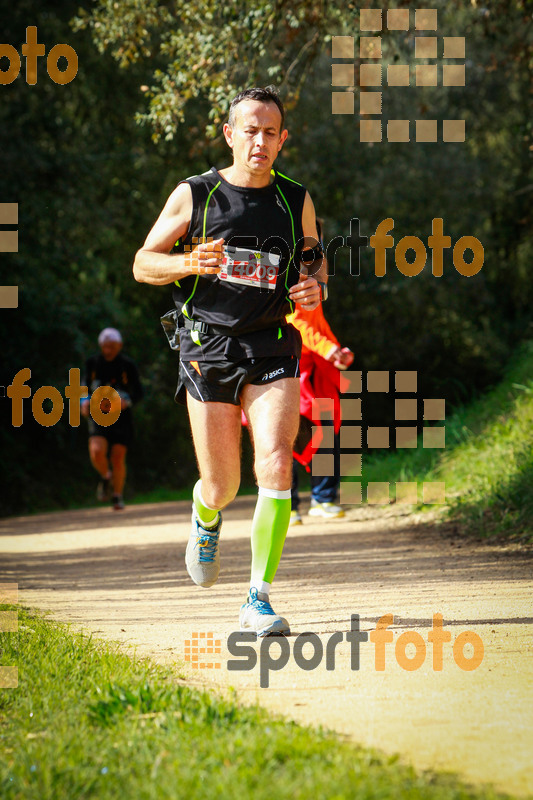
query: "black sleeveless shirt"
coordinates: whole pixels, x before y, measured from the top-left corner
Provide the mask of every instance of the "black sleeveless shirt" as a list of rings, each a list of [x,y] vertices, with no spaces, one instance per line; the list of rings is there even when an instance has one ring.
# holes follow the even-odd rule
[[[217,332],[201,333],[180,328],[181,358],[185,360],[217,360],[221,358],[233,359],[274,355],[299,355],[300,337],[292,326],[286,326],[285,318],[294,308],[288,297],[288,288],[298,282],[299,254],[303,246],[302,214],[306,190],[302,185],[275,171],[273,183],[261,188],[239,187],[229,183],[213,168],[204,174],[186,179],[192,190],[193,209],[188,233],[172,252],[183,252],[206,238],[224,238],[225,257],[222,272],[216,275],[189,276],[177,282],[173,294],[176,307],[185,316],[215,328]]]

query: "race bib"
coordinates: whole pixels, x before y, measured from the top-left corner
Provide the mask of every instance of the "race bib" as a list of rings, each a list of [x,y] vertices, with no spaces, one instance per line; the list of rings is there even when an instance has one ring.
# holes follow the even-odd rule
[[[221,263],[221,270],[218,276],[220,280],[252,287],[274,291],[279,270],[280,254],[266,253],[256,250],[229,246],[223,246],[223,259]]]

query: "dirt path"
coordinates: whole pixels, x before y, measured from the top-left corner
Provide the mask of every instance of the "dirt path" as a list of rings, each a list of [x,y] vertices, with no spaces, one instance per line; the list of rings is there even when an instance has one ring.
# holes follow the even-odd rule
[[[54,616],[137,648],[137,652],[163,662],[183,660],[185,641],[212,631],[223,652],[199,657],[220,667],[193,669],[188,662],[183,670],[192,682],[235,687],[245,700],[255,700],[300,722],[332,728],[357,742],[400,755],[419,768],[451,770],[473,782],[491,781],[499,788],[518,795],[533,793],[533,761],[532,554],[510,547],[503,549],[453,538],[427,518],[403,514],[398,507],[353,509],[343,521],[328,522],[307,518],[303,526],[290,530],[272,598],[274,607],[289,618],[293,632],[287,666],[268,673],[269,688],[260,688],[260,663],[265,682],[269,655],[273,662],[281,656],[278,639],[254,646],[260,662],[250,671],[228,671],[227,637],[237,629],[238,610],[246,592],[249,564],[249,528],[254,498],[239,498],[226,512],[223,533],[221,579],[210,591],[193,586],[186,574],[183,560],[190,524],[190,503],[131,506],[121,515],[102,509],[19,518],[0,522],[1,581],[18,583],[20,603],[52,611]],[[375,645],[370,641],[360,644],[360,670],[351,669],[351,645],[345,640],[352,614],[359,614],[361,631],[371,632],[382,615],[393,614],[394,641],[385,645],[385,670],[375,670]],[[312,672],[299,668],[294,649],[297,635],[310,631],[316,633],[325,650],[332,632],[344,632],[344,640],[335,647],[335,669],[326,670],[326,656]],[[484,659],[478,668],[467,672],[455,664],[452,646],[459,633],[474,630],[484,645]],[[428,650],[423,665],[415,671],[404,670],[396,660],[396,641],[406,630],[420,633]],[[452,641],[443,645],[443,670],[434,671],[428,637],[434,613],[441,613]],[[300,662],[318,652],[318,641],[312,636],[298,655]],[[472,645],[465,645],[464,658],[474,655]],[[408,659],[415,655],[414,643],[405,650]]]

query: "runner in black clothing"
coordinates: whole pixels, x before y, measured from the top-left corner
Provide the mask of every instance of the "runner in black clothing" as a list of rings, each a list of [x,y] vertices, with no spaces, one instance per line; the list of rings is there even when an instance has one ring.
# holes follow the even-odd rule
[[[155,285],[175,283],[174,298],[180,317],[180,377],[178,395],[187,389],[187,403],[201,479],[194,488],[192,530],[186,554],[187,570],[195,583],[208,588],[218,579],[221,511],[235,497],[240,480],[241,407],[247,416],[254,445],[255,467],[259,495],[252,525],[252,563],[250,591],[240,615],[241,629],[254,631],[258,636],[289,633],[288,622],[274,613],[269,602],[269,590],[281,557],[289,520],[293,444],[299,424],[298,363],[301,337],[284,319],[296,302],[309,310],[318,306],[321,289],[316,279],[300,271],[300,254],[318,244],[314,206],[304,186],[274,171],[273,164],[286,139],[283,105],[273,89],[248,89],[233,99],[223,133],[233,153],[233,165],[182,181],[169,198],[161,214],[134,260],[135,279]],[[326,281],[325,262],[318,247],[312,254],[313,268]]]
[[[122,339],[120,332],[113,328],[106,328],[99,334],[98,341],[101,351],[99,355],[90,357],[86,362],[84,382],[91,394],[100,386],[110,386],[118,392],[121,398],[121,411],[118,420],[110,426],[98,426],[89,415],[90,401],[86,399],[82,404],[82,413],[88,417],[89,437],[89,451],[91,462],[102,478],[97,489],[97,498],[101,501],[112,499],[113,508],[120,511],[124,508],[123,491],[126,475],[126,454],[133,437],[132,406],[142,398],[143,391],[136,365],[131,359],[121,353]],[[102,404],[110,404],[104,400]]]

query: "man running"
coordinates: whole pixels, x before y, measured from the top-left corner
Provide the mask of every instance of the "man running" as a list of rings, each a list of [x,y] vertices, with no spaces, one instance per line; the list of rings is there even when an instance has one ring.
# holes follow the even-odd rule
[[[306,244],[306,258],[324,281],[325,264],[318,242],[314,206],[304,186],[273,170],[272,166],[287,137],[283,106],[274,89],[247,89],[233,98],[223,136],[233,153],[233,165],[184,180],[174,190],[134,261],[135,280],[156,285],[175,283],[174,300],[180,316],[180,369],[177,397],[186,389],[188,409],[200,475],[193,491],[192,529],[186,553],[187,572],[196,584],[207,588],[216,582],[219,572],[219,539],[223,509],[235,498],[240,481],[241,407],[248,419],[254,447],[254,467],[259,492],[251,530],[252,557],[250,590],[239,616],[241,629],[255,632],[259,636],[291,633],[287,620],[274,613],[269,601],[270,588],[280,560],[289,522],[291,502],[292,448],[299,424],[299,371],[300,335],[284,319],[296,303],[310,310],[319,304],[322,291],[316,279],[300,273],[300,254]]]
[[[99,386],[110,386],[119,392],[121,400],[121,410],[119,418],[114,424],[107,426],[97,425],[89,415],[90,403],[89,398],[83,401],[81,407],[82,414],[88,418],[89,434],[89,453],[92,465],[99,474],[101,478],[97,488],[97,499],[102,502],[111,500],[114,510],[119,511],[124,509],[123,491],[126,477],[126,456],[133,437],[132,406],[142,398],[143,390],[136,365],[131,359],[121,353],[123,342],[121,334],[117,329],[109,327],[101,331],[98,338],[101,353],[91,357],[86,362],[84,383],[92,394]]]

